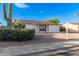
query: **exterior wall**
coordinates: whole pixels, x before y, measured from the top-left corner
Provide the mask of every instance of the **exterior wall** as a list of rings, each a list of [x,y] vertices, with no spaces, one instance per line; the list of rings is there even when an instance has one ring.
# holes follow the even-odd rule
[[[35,25],[35,32],[38,33],[39,31],[39,25]]]
[[[68,23],[63,25],[64,27],[68,26],[68,29],[71,30],[78,31],[79,30],[78,25],[74,25],[74,24],[73,24]]]
[[[49,32],[61,32],[59,30],[59,26],[57,25],[49,25]]]
[[[29,29],[33,29],[34,28],[36,33],[39,32],[39,25],[35,25],[29,24],[25,24],[25,28]]]
[[[27,25],[26,23],[25,28],[29,29],[33,29],[34,27],[34,25],[28,24]]]
[[[46,25],[46,32],[59,32],[59,26],[57,25]],[[26,24],[25,27],[25,28],[29,29],[33,29],[34,28],[36,33],[40,32],[39,29],[39,25]]]
[[[49,32],[49,25],[46,25],[46,32]]]

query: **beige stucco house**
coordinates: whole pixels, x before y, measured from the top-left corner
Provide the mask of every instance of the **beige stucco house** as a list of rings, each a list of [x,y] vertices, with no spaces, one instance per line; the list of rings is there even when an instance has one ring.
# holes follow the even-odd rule
[[[66,23],[62,26],[66,27],[67,26],[69,32],[79,32],[79,23]]]
[[[25,28],[30,29],[34,28],[36,33],[41,32],[60,32],[59,27],[60,29],[60,25],[54,24],[50,22],[46,21],[38,21],[26,20],[16,20],[19,21],[25,24]]]

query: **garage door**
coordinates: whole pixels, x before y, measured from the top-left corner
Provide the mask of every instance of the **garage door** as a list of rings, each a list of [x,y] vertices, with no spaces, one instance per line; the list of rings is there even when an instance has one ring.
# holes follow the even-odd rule
[[[59,32],[59,26],[55,25],[49,25],[49,32]]]

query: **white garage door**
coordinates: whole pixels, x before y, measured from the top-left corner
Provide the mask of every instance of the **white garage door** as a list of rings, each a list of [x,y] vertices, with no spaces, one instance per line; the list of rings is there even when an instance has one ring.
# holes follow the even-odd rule
[[[49,32],[59,32],[59,26],[57,25],[49,25]]]
[[[25,25],[25,28],[29,29],[33,29],[35,27],[32,25]]]

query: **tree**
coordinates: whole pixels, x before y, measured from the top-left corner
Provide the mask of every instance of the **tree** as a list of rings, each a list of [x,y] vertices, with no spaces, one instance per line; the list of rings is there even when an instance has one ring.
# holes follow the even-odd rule
[[[18,29],[25,28],[25,24],[19,21],[14,21],[12,24],[12,28],[17,28]]]
[[[55,19],[52,18],[47,21],[57,24],[61,23],[60,22],[58,18],[53,18]]]
[[[4,3],[2,6],[3,14],[4,18],[7,22],[7,27],[9,28],[13,27],[11,26],[12,24],[12,4],[10,2],[8,5],[8,14],[6,11],[6,7]]]

